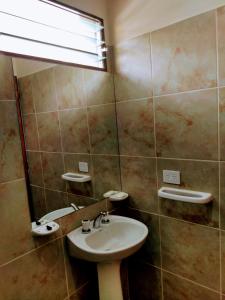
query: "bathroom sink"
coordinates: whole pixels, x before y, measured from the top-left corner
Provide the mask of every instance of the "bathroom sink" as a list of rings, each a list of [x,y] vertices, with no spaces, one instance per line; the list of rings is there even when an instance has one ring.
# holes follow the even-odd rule
[[[98,229],[93,229],[91,223],[91,232],[87,234],[82,233],[82,228],[80,227],[74,230],[67,235],[70,255],[75,257],[89,261],[96,262],[104,262],[116,260],[120,260],[131,255],[137,251],[144,243],[148,233],[148,228],[142,223],[134,219],[121,216],[109,215],[110,221],[108,224],[101,224],[101,227]]]
[[[92,221],[91,225],[91,231],[87,234],[82,233],[82,228],[80,227],[74,230],[67,235],[70,255],[77,258],[97,263],[99,294],[100,300],[123,300],[123,295],[120,274],[120,270],[121,260],[131,255],[141,248],[148,234],[148,228],[142,223],[134,219],[121,216],[111,215],[109,217],[110,222],[106,224],[101,224],[100,228],[94,230]]]

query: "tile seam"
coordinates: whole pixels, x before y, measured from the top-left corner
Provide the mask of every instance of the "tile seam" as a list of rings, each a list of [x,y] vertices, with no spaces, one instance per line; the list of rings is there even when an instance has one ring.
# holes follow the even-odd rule
[[[159,213],[146,211],[144,210],[131,207],[127,207],[130,209],[134,210],[148,214],[160,217],[169,219],[178,221],[188,224],[193,225],[200,226],[204,228],[212,229],[213,230],[220,231],[221,229],[218,227],[213,227],[211,226],[198,223],[191,222],[189,221],[176,218],[169,216],[163,215]],[[224,231],[225,233],[225,228],[224,230],[221,231]]]

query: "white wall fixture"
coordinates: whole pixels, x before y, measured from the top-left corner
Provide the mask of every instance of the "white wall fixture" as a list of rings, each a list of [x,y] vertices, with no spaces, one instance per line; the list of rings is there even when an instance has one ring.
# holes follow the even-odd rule
[[[86,172],[87,173],[89,171],[88,164],[87,162],[79,162],[78,167],[79,165],[79,171],[82,172]]]
[[[52,234],[58,230],[59,228],[59,224],[53,221],[44,220],[38,223],[41,223],[39,224],[35,223],[37,222],[32,222],[32,234],[35,236],[44,236]]]
[[[68,172],[70,173],[66,173],[62,175],[62,178],[65,180],[75,182],[81,182],[79,183],[91,181],[91,176],[89,175],[77,173],[72,173]]]
[[[182,189],[178,189],[167,187],[161,187],[158,191],[158,196],[162,198],[179,201],[192,203],[199,204],[205,204],[210,202],[213,198],[212,194],[203,192],[188,190]]]
[[[128,198],[129,195],[127,193],[119,191],[109,191],[103,194],[103,196],[104,198],[108,198],[112,201],[120,201]]]
[[[167,170],[163,170],[163,182],[172,184],[176,184],[179,185],[180,183],[180,171]]]

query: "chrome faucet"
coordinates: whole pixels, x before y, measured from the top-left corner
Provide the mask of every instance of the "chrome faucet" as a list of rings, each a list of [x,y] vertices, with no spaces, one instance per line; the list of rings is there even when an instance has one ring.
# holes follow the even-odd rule
[[[75,211],[78,211],[80,209],[76,204],[72,203],[69,205],[73,207]]]
[[[100,212],[95,218],[93,222],[93,228],[96,228],[94,229],[100,228],[102,222],[103,223],[108,223],[109,221],[108,219],[103,222],[104,219],[106,219],[104,218],[108,216],[108,212]]]

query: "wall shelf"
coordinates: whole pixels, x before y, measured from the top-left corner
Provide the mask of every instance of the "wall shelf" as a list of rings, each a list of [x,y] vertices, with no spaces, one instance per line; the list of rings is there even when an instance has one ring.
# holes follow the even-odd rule
[[[213,200],[212,194],[203,192],[188,190],[182,189],[178,189],[167,187],[161,187],[158,191],[158,195],[159,197],[177,201],[193,203],[198,204],[204,204],[208,203]]]
[[[81,182],[79,183],[91,181],[91,176],[89,175],[77,173],[65,173],[67,174],[63,174],[62,177],[65,180],[75,182]]]

